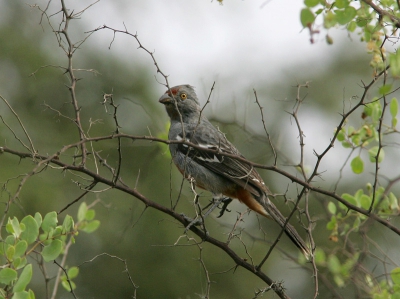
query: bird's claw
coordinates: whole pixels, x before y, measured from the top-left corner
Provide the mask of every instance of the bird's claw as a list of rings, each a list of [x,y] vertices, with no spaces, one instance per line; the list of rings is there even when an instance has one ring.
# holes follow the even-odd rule
[[[225,212],[225,211],[230,212],[232,211],[228,209],[227,210],[228,205],[232,202],[232,199],[228,197],[226,197],[222,199],[222,201],[223,205],[219,214],[217,217],[218,218],[222,217]]]

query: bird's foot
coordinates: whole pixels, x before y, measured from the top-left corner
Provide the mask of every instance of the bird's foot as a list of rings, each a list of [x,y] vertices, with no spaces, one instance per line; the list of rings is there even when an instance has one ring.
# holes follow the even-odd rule
[[[231,210],[227,209],[228,205],[232,202],[232,199],[228,197],[224,197],[222,200],[223,206],[222,204],[221,210],[218,216],[216,217],[218,218],[222,217],[222,215],[226,212],[224,211],[231,212]]]
[[[211,202],[205,207],[202,209],[204,210],[208,208],[210,209],[204,214],[204,217],[208,216],[215,208],[217,208],[222,209],[217,217],[218,218],[219,218],[226,212],[224,211],[231,212],[231,210],[227,209],[228,205],[232,202],[232,199],[228,197],[221,197],[217,198],[213,198]],[[220,207],[220,205],[222,202],[222,207]]]

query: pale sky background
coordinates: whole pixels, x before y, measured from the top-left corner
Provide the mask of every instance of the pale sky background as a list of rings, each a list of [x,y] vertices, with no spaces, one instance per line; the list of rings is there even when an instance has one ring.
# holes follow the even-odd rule
[[[170,75],[170,81],[172,85],[188,83],[198,87],[210,87],[213,81],[217,80],[220,86],[228,78],[230,83],[235,79],[235,89],[239,90],[250,86],[255,87],[271,77],[291,75],[281,72],[292,64],[310,60],[317,61],[331,56],[338,50],[333,46],[328,46],[325,41],[325,34],[317,35],[315,44],[310,43],[308,30],[302,30],[299,18],[302,1],[285,0],[253,1],[230,0],[221,5],[216,1],[200,0],[195,1],[179,0],[163,1],[147,0],[131,5],[118,5],[113,2],[101,1],[88,10],[90,21],[95,27],[105,24],[111,27],[123,29],[123,21],[129,31],[133,33],[137,32],[143,45],[150,50],[155,50],[155,56],[162,70]],[[116,42],[114,50],[131,59],[135,59],[138,55],[151,66],[150,56],[136,53],[135,43],[132,38],[120,36],[116,38],[126,42]],[[346,33],[332,30],[332,35],[345,37]],[[107,45],[110,41],[109,35],[103,33]]]

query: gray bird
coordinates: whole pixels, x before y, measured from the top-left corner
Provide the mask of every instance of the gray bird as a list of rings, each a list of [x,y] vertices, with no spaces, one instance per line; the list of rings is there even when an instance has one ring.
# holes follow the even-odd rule
[[[168,145],[174,163],[185,178],[194,180],[196,186],[209,191],[217,198],[224,196],[238,200],[254,211],[261,215],[274,220],[283,228],[285,223],[286,219],[269,199],[267,194],[271,194],[261,177],[252,165],[236,159],[219,154],[221,153],[230,154],[244,158],[236,148],[226,139],[225,135],[215,128],[201,112],[197,96],[192,86],[188,85],[181,85],[168,89],[158,102],[164,104],[171,121],[168,140],[185,140],[198,146],[200,148],[194,148],[182,143]],[[288,223],[285,227],[285,232],[291,240],[303,253],[307,259],[311,256],[311,251],[292,225]],[[203,151],[202,148],[212,150],[216,152]]]

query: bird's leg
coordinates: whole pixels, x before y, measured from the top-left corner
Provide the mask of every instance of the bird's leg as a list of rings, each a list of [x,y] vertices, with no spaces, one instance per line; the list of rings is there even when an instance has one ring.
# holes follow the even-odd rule
[[[207,206],[203,208],[203,210],[208,209],[206,208],[210,207],[205,213],[203,217],[206,218],[215,208],[219,207],[219,206],[223,201],[224,203],[225,198],[224,197],[220,197],[218,198],[213,198],[213,200]]]
[[[226,212],[224,211],[231,212],[231,210],[227,209],[228,205],[232,202],[232,199],[228,197],[214,197],[212,201],[205,207],[202,209],[204,210],[212,206],[206,213],[207,215],[210,213],[217,207],[219,208],[219,206],[221,203],[223,204],[221,208],[220,208],[221,210],[217,218],[219,218]]]
[[[233,200],[227,197],[214,197],[212,201],[205,207],[202,210],[209,208],[203,215],[200,210],[200,215],[198,214],[195,219],[193,219],[185,229],[185,232],[190,229],[191,226],[204,224],[204,219],[209,216],[212,211],[219,207],[219,206],[222,202],[223,204],[221,211],[218,217],[221,217],[226,210],[229,212],[231,211],[227,209],[228,204]],[[196,204],[198,204],[198,196],[196,193]]]
[[[217,217],[218,218],[222,217],[222,215],[226,212],[224,211],[231,212],[231,210],[227,209],[228,205],[232,202],[232,199],[228,197],[224,197],[223,199],[222,197],[222,201],[223,205],[219,214]]]

